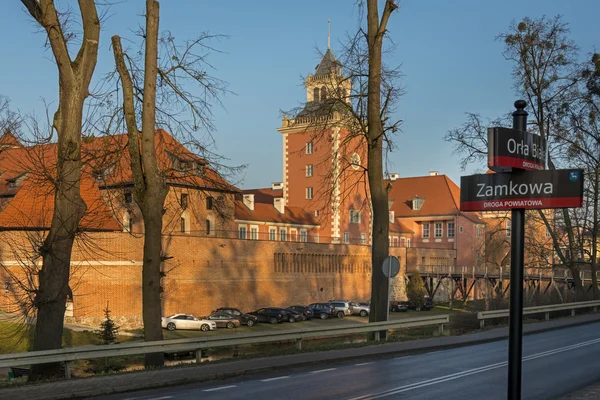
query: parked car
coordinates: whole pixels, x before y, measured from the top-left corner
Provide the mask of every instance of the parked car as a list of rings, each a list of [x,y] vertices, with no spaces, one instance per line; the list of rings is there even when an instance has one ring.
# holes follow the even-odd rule
[[[412,310],[423,311],[429,311],[434,307],[432,299],[428,296],[424,296],[424,305],[420,308],[416,306],[416,305],[409,301],[408,304],[408,308]]]
[[[327,303],[311,303],[308,307],[312,312],[315,318],[326,319],[337,315],[337,311],[335,309],[331,304]]]
[[[287,309],[295,312],[301,314],[304,320],[309,320],[313,317],[313,313],[311,309],[306,306],[298,305],[293,305],[295,306],[291,306]]]
[[[390,312],[404,312],[408,311],[410,305],[409,302],[405,301],[390,301],[390,309],[389,307]]]
[[[276,324],[280,322],[286,321],[288,317],[283,315],[285,314],[281,312],[281,309],[267,308],[262,308],[253,312],[247,313],[250,315],[256,317],[259,322],[268,322],[272,324]]]
[[[165,328],[171,331],[178,329],[199,330],[204,331],[215,330],[217,329],[217,325],[215,321],[204,319],[199,319],[190,314],[177,314],[170,316],[161,318],[161,322],[162,328]]]
[[[257,317],[248,314],[242,313],[238,308],[221,307],[213,310],[211,314],[224,313],[229,314],[235,317],[240,320],[241,324],[251,327],[257,323],[258,321]]]
[[[285,321],[292,323],[303,320],[303,316],[299,313],[288,309],[282,308],[273,308],[283,314],[284,318],[284,322]]]
[[[366,317],[371,311],[371,305],[368,303],[358,303],[355,301],[351,301],[350,304],[350,308],[352,312],[352,315],[359,315],[362,317]]]
[[[352,307],[349,301],[345,300],[330,300],[329,303],[330,304],[335,308],[337,312],[336,314],[338,318],[342,318],[345,316],[352,315]]]
[[[218,313],[209,315],[206,319],[213,321],[217,324],[217,328],[226,328],[230,329],[239,327],[241,324],[240,320],[232,315],[225,313]]]

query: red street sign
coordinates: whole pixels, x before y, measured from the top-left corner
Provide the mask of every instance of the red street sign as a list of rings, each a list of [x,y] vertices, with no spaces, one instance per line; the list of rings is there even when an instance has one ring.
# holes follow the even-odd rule
[[[583,203],[583,170],[579,169],[563,170],[524,171],[509,173],[481,174],[461,177],[460,211],[486,211],[509,210],[518,208],[529,209],[547,209],[581,207]]]
[[[488,167],[495,172],[510,172],[513,168],[527,170],[544,170],[546,161],[546,140],[539,135],[513,129],[497,127],[488,129]]]

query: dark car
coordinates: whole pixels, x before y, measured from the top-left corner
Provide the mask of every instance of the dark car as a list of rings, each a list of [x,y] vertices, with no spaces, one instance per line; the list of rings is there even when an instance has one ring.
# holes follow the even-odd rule
[[[299,313],[288,309],[280,308],[274,308],[274,310],[278,310],[280,312],[284,315],[284,321],[286,321],[292,323],[303,320],[303,316]]]
[[[254,316],[247,314],[243,313],[237,308],[222,307],[212,311],[211,315],[212,314],[219,313],[224,313],[229,314],[235,317],[240,320],[241,324],[251,327],[259,320]]]
[[[269,308],[262,308],[253,312],[247,313],[250,315],[256,317],[259,322],[268,322],[272,324],[276,324],[280,322],[286,321],[288,320],[288,316],[281,312],[281,309]]]
[[[427,296],[425,296],[424,301],[424,305],[420,308],[410,302],[408,302],[408,308],[412,310],[423,311],[429,311],[434,308],[433,302],[431,298]]]
[[[298,305],[294,305],[287,308],[290,310],[299,314],[301,314],[304,320],[309,320],[313,317],[313,313],[310,308],[306,306]]]
[[[389,308],[390,312],[404,312],[408,311],[410,305],[409,302],[405,301],[390,301],[390,305]]]
[[[322,319],[326,319],[330,317],[334,317],[338,314],[336,310],[330,303],[311,303],[308,307],[313,313],[314,317]]]
[[[230,329],[239,327],[241,324],[240,320],[234,316],[226,313],[217,313],[209,315],[206,319],[213,321],[217,324],[217,328],[226,328]]]

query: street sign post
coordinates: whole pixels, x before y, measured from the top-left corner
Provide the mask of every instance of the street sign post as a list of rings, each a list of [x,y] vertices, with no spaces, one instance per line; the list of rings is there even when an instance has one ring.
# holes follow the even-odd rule
[[[386,320],[389,321],[389,308],[391,293],[391,278],[397,276],[400,270],[400,263],[397,257],[393,256],[388,256],[384,261],[382,265],[382,269],[384,274],[388,279],[388,289],[387,316]]]
[[[498,127],[488,129],[488,166],[492,171],[499,172],[511,172],[513,168],[525,170],[544,170],[546,167],[546,140],[539,135],[520,130]]]

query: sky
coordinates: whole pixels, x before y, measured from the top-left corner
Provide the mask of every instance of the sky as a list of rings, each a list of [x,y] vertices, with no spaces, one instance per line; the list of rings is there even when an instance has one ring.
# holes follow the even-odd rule
[[[465,120],[465,112],[474,112],[493,119],[511,111],[517,95],[511,80],[512,64],[502,57],[503,44],[494,38],[508,29],[511,21],[560,14],[570,26],[572,39],[580,46],[582,57],[600,47],[600,26],[597,22],[600,6],[597,0],[562,1],[548,0],[512,0],[492,1],[470,0],[400,0],[400,8],[389,21],[388,33],[398,47],[387,59],[388,65],[400,65],[406,94],[400,99],[395,117],[404,121],[387,170],[402,177],[427,175],[431,170],[447,175],[458,184],[460,177],[481,169],[484,165],[469,165],[465,171],[460,170],[458,156],[452,155],[452,145],[442,140],[448,130],[460,126]],[[215,151],[227,158],[229,165],[247,165],[237,184],[243,188],[265,187],[282,179],[282,137],[276,130],[281,124],[281,110],[290,110],[300,105],[305,99],[303,80],[320,61],[319,53],[327,47],[327,20],[331,20],[331,42],[334,55],[346,33],[356,29],[358,15],[354,0],[265,0],[257,1],[162,0],[160,31],[170,30],[177,40],[193,39],[203,32],[228,36],[213,45],[222,52],[211,55],[210,62],[216,68],[209,73],[227,82],[232,93],[222,98],[223,106],[214,106]],[[4,1],[0,18],[0,31],[2,54],[0,65],[0,94],[8,97],[14,110],[44,116],[44,101],[55,110],[58,94],[57,70],[49,50],[44,47],[45,40],[19,1]],[[95,81],[114,68],[110,37],[118,33],[125,40],[136,40],[134,32],[143,21],[144,1],[140,0],[113,1],[103,25]],[[59,6],[77,8],[76,0],[57,0]]]

